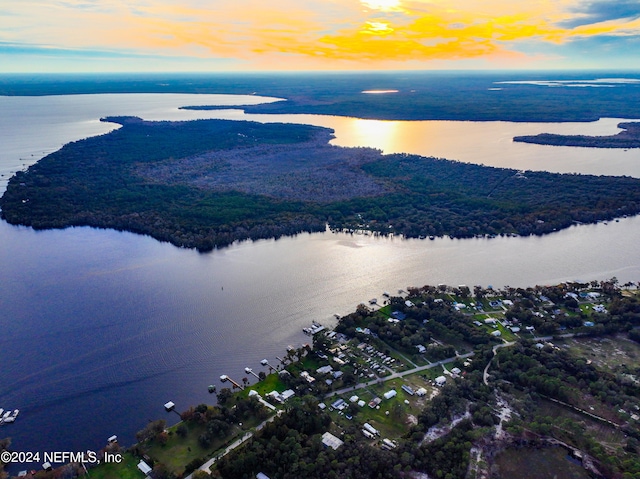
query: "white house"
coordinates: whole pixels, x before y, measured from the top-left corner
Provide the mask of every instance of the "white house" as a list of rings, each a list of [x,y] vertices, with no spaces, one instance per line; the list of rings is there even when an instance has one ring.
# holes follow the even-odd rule
[[[394,390],[390,390],[383,395],[386,400],[390,399],[396,396],[397,396],[397,392]]]

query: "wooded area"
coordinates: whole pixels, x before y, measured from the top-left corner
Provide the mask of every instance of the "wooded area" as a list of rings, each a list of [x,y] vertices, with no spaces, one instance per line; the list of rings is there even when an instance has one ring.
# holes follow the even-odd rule
[[[205,120],[186,122],[150,122],[128,117],[107,119],[123,124],[122,128],[105,135],[70,143],[12,178],[0,202],[3,218],[11,223],[31,226],[36,229],[90,226],[123,230],[149,235],[176,245],[207,251],[239,240],[277,237],[325,230],[327,223],[333,230],[365,230],[408,237],[449,236],[463,238],[479,235],[520,234],[544,234],[571,226],[575,222],[588,223],[639,213],[640,209],[640,180],[632,178],[523,172],[405,154],[383,155],[375,149],[330,147],[331,130],[297,124],[264,124],[243,121]]]

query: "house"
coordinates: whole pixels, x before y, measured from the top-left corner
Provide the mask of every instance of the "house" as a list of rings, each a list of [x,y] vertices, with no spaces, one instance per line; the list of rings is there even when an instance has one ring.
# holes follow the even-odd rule
[[[390,390],[383,395],[385,399],[389,400],[390,399],[396,396],[397,396],[397,392],[395,390]]]
[[[422,397],[426,395],[427,391],[425,388],[421,387],[416,391],[416,395],[420,397]]]
[[[336,450],[341,446],[345,443],[344,442],[329,432],[325,432],[322,436],[322,442],[326,447],[330,447],[335,450]]]
[[[415,346],[419,353],[419,354],[423,354],[426,353],[427,349],[424,345],[417,345]]]
[[[295,395],[294,391],[290,389],[283,391],[280,396],[282,401],[283,402],[287,400]]]
[[[311,376],[310,375],[307,371],[304,371],[300,373],[300,377],[304,378],[308,383],[313,383],[315,380],[315,378]]]
[[[440,376],[435,379],[435,384],[440,387],[444,385],[446,382],[446,377],[444,376]]]
[[[271,479],[268,476],[261,472],[260,472],[256,475],[256,479]]]
[[[461,374],[461,370],[459,368],[455,367],[451,370],[451,373],[456,376]]]
[[[502,331],[496,330],[491,333],[492,336],[496,337],[500,337],[502,333],[500,332]]]
[[[140,461],[137,466],[140,471],[146,476],[147,476],[152,472],[152,468],[143,460],[140,460]]]
[[[331,405],[332,408],[336,409],[341,410],[347,407],[347,406],[346,402],[342,399],[338,399],[333,403]]]
[[[333,369],[330,365],[326,365],[317,369],[316,372],[319,374],[325,374],[330,373],[334,370]]]
[[[405,302],[405,306],[409,308],[413,307],[415,306],[413,302],[409,300],[406,300]]]
[[[359,397],[356,395],[354,395],[348,400],[352,403],[358,402],[359,401]]]

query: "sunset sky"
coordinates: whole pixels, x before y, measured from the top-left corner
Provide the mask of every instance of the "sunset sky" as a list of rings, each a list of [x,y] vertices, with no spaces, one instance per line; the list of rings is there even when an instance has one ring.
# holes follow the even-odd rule
[[[478,69],[605,68],[640,69],[640,0],[254,0],[3,0],[0,4],[0,72],[133,71],[358,70],[417,69]]]

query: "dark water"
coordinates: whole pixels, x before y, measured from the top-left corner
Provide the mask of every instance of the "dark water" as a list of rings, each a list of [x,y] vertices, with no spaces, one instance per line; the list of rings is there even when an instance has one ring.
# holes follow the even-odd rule
[[[622,282],[640,280],[640,217],[612,223],[577,227],[540,238],[511,238],[425,241],[325,233],[241,244],[207,254],[179,249],[139,235],[86,228],[38,232],[0,222],[0,408],[22,410],[15,424],[0,426],[0,437],[12,436],[15,451],[82,451],[101,447],[113,433],[128,445],[148,420],[165,417],[170,423],[178,417],[164,412],[162,405],[172,399],[180,409],[212,399],[206,388],[224,373],[241,381],[246,365],[260,371],[259,360],[280,355],[288,344],[298,345],[308,339],[300,330],[314,320],[331,325],[333,313],[345,314],[370,298],[408,286],[439,283],[525,286],[577,279],[606,279],[616,275]],[[175,119],[174,108],[185,101],[168,95],[149,104],[137,104],[135,96],[128,96],[119,106],[117,98],[95,95],[85,99],[55,98],[55,108],[46,100],[12,99],[14,109],[0,108],[0,171],[8,173],[39,158],[43,151],[54,149],[65,142],[109,129],[95,120],[100,116],[133,110],[147,119],[147,110]],[[625,163],[631,176],[638,164],[638,152],[631,151]],[[338,142],[354,140],[342,138],[339,121],[335,124]],[[46,121],[38,122],[38,109],[47,110]],[[17,113],[19,121],[11,121],[6,111]]]

